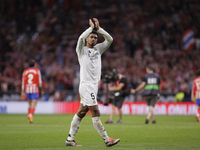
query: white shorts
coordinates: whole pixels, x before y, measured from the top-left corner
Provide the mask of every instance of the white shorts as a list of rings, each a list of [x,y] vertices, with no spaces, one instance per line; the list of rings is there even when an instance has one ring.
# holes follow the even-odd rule
[[[98,83],[92,83],[82,82],[81,84],[80,82],[79,91],[81,99],[81,103],[80,101],[81,104],[82,102],[83,106],[92,106],[97,105],[97,97],[98,87]]]

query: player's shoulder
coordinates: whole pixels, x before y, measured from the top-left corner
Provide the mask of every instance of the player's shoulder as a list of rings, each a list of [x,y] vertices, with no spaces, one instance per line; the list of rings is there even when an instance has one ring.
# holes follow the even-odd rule
[[[154,77],[159,78],[159,75],[156,73],[150,73],[152,74],[147,73],[144,77],[147,78],[151,78],[153,77],[156,78]]]
[[[40,71],[38,68],[32,67],[30,68],[29,69],[29,70]]]
[[[32,68],[28,68],[24,70],[24,74],[32,73],[36,74],[38,74],[36,73],[41,71],[37,68],[31,67]]]
[[[158,77],[160,76],[156,73],[153,74],[157,77]]]
[[[93,47],[97,49],[98,49],[103,46],[103,42],[99,43],[98,43]]]

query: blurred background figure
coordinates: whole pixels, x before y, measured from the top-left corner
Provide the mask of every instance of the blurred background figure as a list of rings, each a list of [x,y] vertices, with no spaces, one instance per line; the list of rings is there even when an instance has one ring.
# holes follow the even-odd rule
[[[131,89],[131,93],[133,94],[137,92],[143,88],[144,88],[143,96],[144,96],[148,106],[149,106],[149,109],[145,123],[148,125],[150,118],[155,125],[156,121],[154,117],[153,110],[156,103],[160,96],[160,79],[159,75],[155,73],[153,67],[150,65],[149,64],[146,68],[146,70],[147,74],[145,75],[141,84],[135,89]]]
[[[114,82],[115,82],[115,86],[109,87],[108,86],[108,91],[111,92],[113,92],[113,97],[111,98],[112,108],[111,113],[109,119],[104,123],[113,123],[113,119],[115,111],[115,107],[117,107],[119,114],[119,118],[117,122],[115,123],[120,124],[122,123],[122,112],[121,108],[126,97],[126,96],[130,94],[129,89],[129,84],[127,78],[116,70],[117,69],[113,69],[112,72],[113,83]]]
[[[191,99],[194,103],[195,101],[198,107],[198,111],[196,117],[197,121],[199,121],[200,123],[200,69],[198,69],[196,73],[196,76],[198,76],[194,79],[193,84],[192,92],[191,97]]]
[[[35,65],[35,60],[31,59],[29,62],[29,68],[25,69],[22,75],[22,83],[21,96],[22,100],[28,99],[28,114],[27,118],[29,121],[29,123],[33,123],[33,114],[34,114],[37,103],[39,96],[41,96],[42,85],[42,81],[41,74],[40,70],[34,67]]]

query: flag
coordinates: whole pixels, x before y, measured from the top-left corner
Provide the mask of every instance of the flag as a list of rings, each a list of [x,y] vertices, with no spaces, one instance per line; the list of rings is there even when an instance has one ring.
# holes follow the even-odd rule
[[[188,30],[184,32],[183,37],[183,49],[186,51],[188,51],[192,49],[195,44],[194,32],[190,29],[188,29]]]

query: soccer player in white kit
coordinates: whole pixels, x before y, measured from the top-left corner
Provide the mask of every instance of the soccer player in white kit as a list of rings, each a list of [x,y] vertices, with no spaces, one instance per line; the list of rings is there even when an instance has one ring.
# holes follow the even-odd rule
[[[100,117],[100,113],[97,102],[98,82],[100,81],[101,71],[101,56],[104,51],[110,46],[113,40],[113,38],[103,29],[99,26],[99,22],[97,18],[93,18],[94,24],[91,19],[89,19],[89,23],[90,27],[80,35],[77,45],[76,50],[77,56],[78,54],[78,59],[80,66],[80,80],[79,91],[81,99],[80,105],[78,110],[76,114],[74,116],[72,120],[68,137],[65,143],[66,146],[81,146],[76,143],[74,139],[76,134],[77,133],[82,119],[86,114],[89,110],[91,111],[93,124],[95,128],[104,140],[105,143],[107,147],[108,147],[112,146],[116,144],[121,140],[119,139],[114,140],[107,135],[107,133],[101,122]],[[102,34],[102,35],[105,39],[105,41],[101,43],[97,44],[97,40],[98,38],[97,33]],[[85,40],[86,42],[86,47],[85,44]]]

